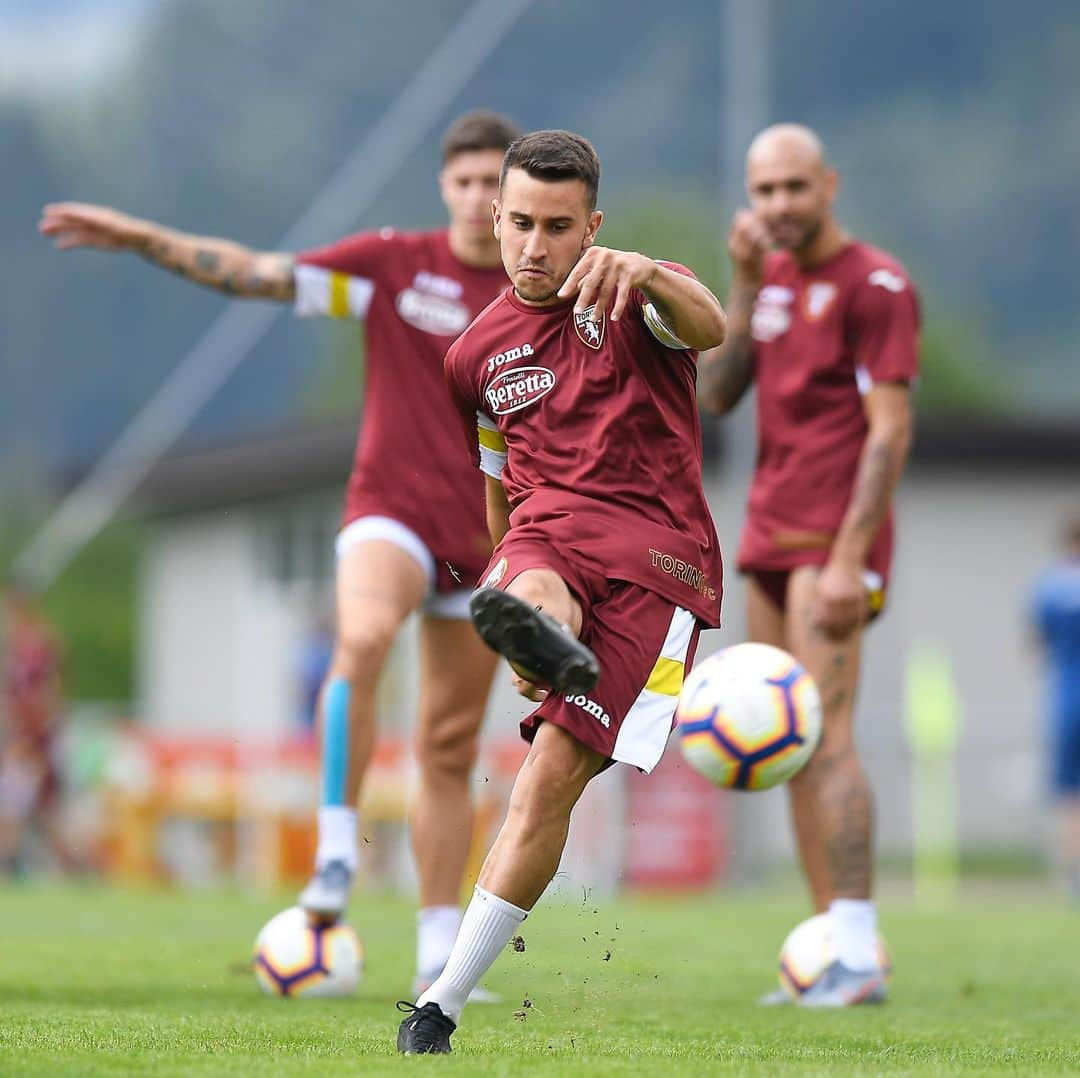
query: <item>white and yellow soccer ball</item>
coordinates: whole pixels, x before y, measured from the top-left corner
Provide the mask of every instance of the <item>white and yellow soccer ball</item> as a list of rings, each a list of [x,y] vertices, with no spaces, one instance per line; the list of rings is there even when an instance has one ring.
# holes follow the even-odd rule
[[[691,767],[717,786],[745,790],[763,790],[788,780],[807,763],[821,736],[822,710],[819,692],[812,678],[793,657],[781,649],[761,643],[744,643],[725,648],[696,666],[683,685],[676,713],[676,732],[683,755]]]
[[[837,958],[830,915],[822,912],[798,924],[787,936],[782,946],[779,958],[778,975],[781,986],[796,1001],[815,984],[825,970]],[[886,978],[890,977],[892,970],[891,958],[884,941],[879,933],[877,940],[878,963]]]
[[[267,994],[282,997],[337,997],[351,994],[359,983],[363,973],[364,955],[363,948],[354,928],[341,921],[326,925],[311,923],[305,911],[299,907],[293,907],[274,916],[260,931],[255,942],[253,963],[258,984]]]

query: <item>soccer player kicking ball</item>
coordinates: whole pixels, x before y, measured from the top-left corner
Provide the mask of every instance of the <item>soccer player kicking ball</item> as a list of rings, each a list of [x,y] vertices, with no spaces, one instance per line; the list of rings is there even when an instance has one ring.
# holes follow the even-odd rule
[[[421,989],[440,973],[460,924],[459,893],[471,839],[473,813],[469,785],[486,698],[496,663],[468,622],[468,597],[492,550],[484,518],[483,483],[461,451],[459,434],[446,417],[452,409],[441,366],[447,346],[507,284],[489,214],[504,150],[520,131],[494,112],[476,112],[459,117],[444,134],[439,182],[450,228],[426,233],[366,232],[299,255],[256,252],[228,241],[188,235],[102,207],[65,203],[45,207],[40,229],[62,248],[85,246],[136,252],[154,264],[227,294],[293,303],[300,316],[321,315],[365,321],[367,382],[354,466],[346,490],[342,528],[337,539],[337,635],[332,666],[321,697],[323,791],[315,874],[299,901],[314,916],[331,920],[343,914],[357,867],[357,799],[375,740],[376,687],[392,643],[411,611],[421,611],[418,741],[419,784],[412,808],[411,836],[419,871],[417,986]]]
[[[470,992],[513,936],[555,873],[566,841],[571,812],[590,779],[615,761],[649,772],[664,753],[685,668],[691,663],[700,627],[718,625],[722,572],[717,540],[701,484],[701,441],[694,389],[696,350],[717,345],[724,339],[725,315],[716,298],[683,267],[593,245],[603,216],[596,208],[600,164],[588,141],[566,131],[541,131],[519,139],[507,150],[494,209],[495,229],[512,286],[483,312],[446,354],[446,375],[487,488],[488,523],[496,548],[472,605],[474,624],[487,642],[511,662],[519,692],[540,704],[521,726],[532,747],[515,780],[508,813],[486,861],[444,971],[415,1004],[405,1004],[397,1045],[404,1054],[446,1052]]]
[[[757,386],[758,453],[737,565],[747,576],[747,612],[750,637],[791,651],[818,681],[824,708],[823,740],[808,764],[790,783],[792,817],[802,862],[818,912],[829,910],[838,958],[800,1002],[812,1006],[838,1006],[885,999],[884,972],[878,967],[875,908],[872,903],[872,796],[855,748],[853,722],[863,629],[883,607],[893,548],[892,497],[907,458],[912,426],[909,386],[917,371],[918,302],[905,270],[891,255],[853,239],[832,216],[838,176],[826,163],[820,139],[808,128],[781,124],[759,133],[748,151],[746,177],[751,209],[736,213],[728,242],[734,273],[729,302],[730,331],[723,347],[702,357],[698,389],[703,407],[721,414],[733,408],[753,380]]]

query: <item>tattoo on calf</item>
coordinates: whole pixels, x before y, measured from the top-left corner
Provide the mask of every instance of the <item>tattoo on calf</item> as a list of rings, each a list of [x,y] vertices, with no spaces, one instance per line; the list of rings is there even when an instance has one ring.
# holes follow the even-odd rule
[[[831,886],[834,894],[869,894],[872,874],[872,840],[873,814],[872,799],[865,779],[860,770],[857,781],[853,781],[847,776],[842,776],[843,789],[822,791],[822,814],[825,848]]]

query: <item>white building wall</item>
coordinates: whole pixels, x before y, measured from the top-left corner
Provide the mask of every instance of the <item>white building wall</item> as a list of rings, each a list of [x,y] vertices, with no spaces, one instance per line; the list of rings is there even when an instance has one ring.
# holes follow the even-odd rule
[[[288,607],[279,591],[260,579],[255,538],[255,520],[250,512],[233,510],[159,521],[144,553],[140,585],[139,682],[142,717],[153,729],[202,734],[257,731],[270,735],[286,728],[295,706],[290,651],[294,629]]]

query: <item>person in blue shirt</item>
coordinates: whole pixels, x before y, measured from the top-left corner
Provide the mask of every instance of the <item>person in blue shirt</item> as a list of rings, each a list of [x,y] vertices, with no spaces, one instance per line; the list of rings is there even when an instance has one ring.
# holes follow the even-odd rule
[[[1043,572],[1034,590],[1033,615],[1036,629],[1046,654],[1049,675],[1048,724],[1052,792],[1061,800],[1063,820],[1063,856],[1073,898],[1080,902],[1080,516],[1079,512],[1065,527],[1063,558]]]

